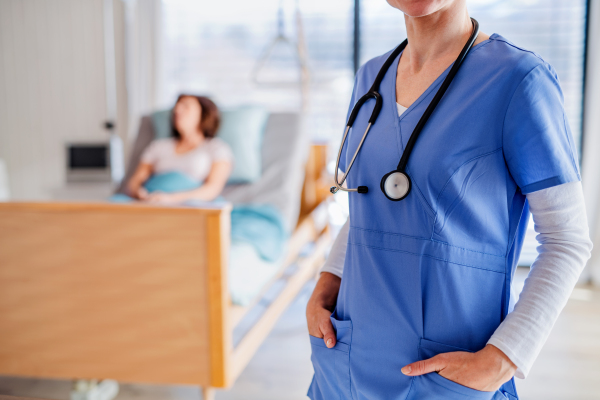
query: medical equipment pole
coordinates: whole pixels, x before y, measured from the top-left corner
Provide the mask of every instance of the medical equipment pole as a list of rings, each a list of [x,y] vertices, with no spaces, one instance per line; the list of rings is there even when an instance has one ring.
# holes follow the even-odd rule
[[[356,74],[360,66],[360,0],[354,0],[354,25],[353,48],[353,61],[354,73]]]
[[[110,136],[110,143],[109,147],[110,151],[110,167],[111,179],[114,184],[119,184],[125,175],[124,164],[123,144],[122,140],[117,134],[115,130],[115,123],[117,116],[117,104],[116,71],[115,41],[114,32],[114,21],[113,0],[104,0],[103,16],[104,24],[104,52],[105,68],[106,112],[107,119],[104,125],[109,132]]]

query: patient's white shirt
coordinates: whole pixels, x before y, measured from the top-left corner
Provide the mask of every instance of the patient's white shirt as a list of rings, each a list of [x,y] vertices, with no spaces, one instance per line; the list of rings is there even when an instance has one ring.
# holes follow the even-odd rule
[[[143,152],[141,158],[141,162],[152,165],[154,173],[180,172],[199,182],[203,182],[207,178],[213,163],[217,161],[228,161],[233,162],[233,154],[228,144],[224,141],[217,137],[211,138],[207,138],[196,148],[181,154],[175,153],[176,145],[176,139],[171,137],[154,140]]]

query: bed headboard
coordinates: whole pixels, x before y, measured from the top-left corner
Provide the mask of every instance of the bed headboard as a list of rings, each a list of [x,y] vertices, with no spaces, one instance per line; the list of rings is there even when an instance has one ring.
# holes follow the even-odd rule
[[[271,113],[268,120],[262,147],[262,171],[261,178],[256,182],[249,184],[241,184],[227,185],[223,193],[223,197],[235,204],[251,203],[256,204],[271,204],[281,211],[283,215],[289,230],[294,228],[298,219],[300,208],[302,187],[305,174],[304,166],[308,156],[309,142],[308,138],[301,134],[300,125],[300,115],[296,113]],[[126,183],[135,171],[143,151],[155,137],[151,116],[144,116],[141,120],[140,128],[131,152],[125,177],[118,189],[117,193],[126,193]]]

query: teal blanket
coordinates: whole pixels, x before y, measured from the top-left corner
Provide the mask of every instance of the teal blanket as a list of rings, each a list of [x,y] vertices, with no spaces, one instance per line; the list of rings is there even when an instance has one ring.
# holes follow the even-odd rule
[[[231,236],[232,242],[242,242],[251,244],[263,260],[271,262],[277,261],[285,249],[285,244],[289,235],[286,231],[282,215],[276,208],[268,204],[246,204],[242,205],[234,205],[231,215]],[[192,180],[184,174],[175,172],[160,174],[154,174],[143,186],[150,192],[158,191],[167,192],[187,191],[200,187],[200,184]],[[111,197],[108,201],[117,202],[130,202],[135,200],[126,195],[118,194]],[[222,202],[219,198],[215,201]]]
[[[168,173],[155,174],[150,177],[143,185],[146,190],[150,193],[158,191],[168,193],[187,191],[195,189],[201,186],[202,184],[179,172],[166,172]],[[137,200],[125,194],[118,193],[113,195],[108,199],[110,202],[121,203],[129,203]]]
[[[232,242],[244,242],[252,244],[262,258],[273,262],[279,259],[283,252],[288,235],[285,229],[282,215],[277,209],[270,205],[265,204],[261,205],[250,204],[234,206],[231,215],[231,234]]]

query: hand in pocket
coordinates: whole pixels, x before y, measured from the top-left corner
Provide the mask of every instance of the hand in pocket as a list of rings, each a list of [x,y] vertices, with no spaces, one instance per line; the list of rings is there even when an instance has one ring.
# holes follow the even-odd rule
[[[439,354],[431,358],[410,364],[401,369],[404,374],[410,376],[416,376],[435,372],[449,380],[472,389],[483,391],[496,391],[506,382],[511,379],[518,367],[499,349],[491,345],[487,345],[481,350],[474,353],[458,351]]]
[[[323,272],[320,278],[307,305],[306,313],[308,329],[310,335],[324,340],[326,347],[331,348],[335,346],[336,342],[336,335],[330,317],[332,313],[339,290],[341,279],[331,273]]]

